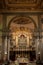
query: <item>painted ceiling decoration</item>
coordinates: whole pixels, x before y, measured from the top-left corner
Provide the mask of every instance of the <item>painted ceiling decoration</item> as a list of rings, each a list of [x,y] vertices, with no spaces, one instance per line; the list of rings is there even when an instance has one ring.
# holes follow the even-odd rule
[[[28,31],[28,33],[30,29],[32,32],[37,28],[37,27],[36,23],[33,18],[29,16],[27,16],[23,15],[25,16],[17,15],[12,18],[10,20],[8,24],[8,29],[13,32],[20,31]]]
[[[28,24],[32,22],[33,20],[32,21],[31,17],[19,16],[18,17],[14,18],[16,17],[12,18],[11,22],[12,20],[14,23],[23,25],[24,24]]]
[[[8,26],[9,28],[11,24],[15,24],[17,26],[18,25],[22,26],[26,26],[27,25],[28,27],[31,23],[32,26],[33,24],[36,29],[37,27],[37,26],[35,22],[32,18],[28,16],[29,17],[23,16],[15,16],[17,17],[13,17],[9,22]],[[24,25],[24,24],[25,24],[26,25]]]
[[[3,11],[3,10],[6,11],[43,11],[43,0],[1,0],[0,3],[0,10]]]

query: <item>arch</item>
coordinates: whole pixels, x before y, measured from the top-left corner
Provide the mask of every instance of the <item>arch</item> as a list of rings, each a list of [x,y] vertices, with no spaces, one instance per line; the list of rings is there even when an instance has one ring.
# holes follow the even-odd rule
[[[12,18],[10,21],[8,25],[8,30],[10,28],[10,25],[12,22],[16,24],[20,24],[20,21],[21,21],[21,24],[29,24],[29,23],[33,23],[35,28],[37,28],[37,26],[34,20],[32,18],[28,16],[17,16]],[[26,22],[23,22],[24,19],[27,20]],[[19,21],[19,22],[18,22]],[[28,22],[27,21],[28,21]],[[22,23],[23,22],[23,23]]]
[[[12,22],[16,24],[20,24],[21,21],[21,24],[29,24],[29,23],[33,23],[33,25],[34,27],[37,28],[37,26],[35,22],[31,17],[28,17],[28,16],[17,16],[12,18],[12,19],[9,21],[9,24],[8,24],[8,31],[10,29],[10,26],[12,24]],[[29,46],[29,41],[27,40],[26,42],[28,43]],[[16,45],[18,45],[18,42],[16,42]],[[16,37],[16,41],[18,41]],[[26,23],[25,20],[27,20]],[[30,39],[27,37],[27,39]],[[10,36],[9,39],[10,39]],[[24,39],[23,42],[24,42]],[[25,34],[23,33],[23,34]],[[24,22],[23,22],[24,21]],[[27,21],[28,21],[28,22]],[[19,22],[19,23],[18,22]],[[23,22],[23,23],[22,22]],[[25,23],[24,22],[25,22]],[[9,33],[9,32],[8,33]],[[29,35],[30,35],[30,34]],[[10,35],[11,36],[11,35]],[[13,36],[14,36],[14,35]],[[28,36],[28,35],[27,35]],[[27,47],[28,47],[28,46]]]

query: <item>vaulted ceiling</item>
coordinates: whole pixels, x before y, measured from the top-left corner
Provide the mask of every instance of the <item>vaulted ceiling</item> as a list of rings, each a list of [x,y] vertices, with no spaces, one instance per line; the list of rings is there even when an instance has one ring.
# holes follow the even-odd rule
[[[42,11],[43,13],[43,0],[0,0],[0,12],[9,12],[22,11],[29,11],[27,12],[31,11],[35,11],[33,12],[38,11]]]

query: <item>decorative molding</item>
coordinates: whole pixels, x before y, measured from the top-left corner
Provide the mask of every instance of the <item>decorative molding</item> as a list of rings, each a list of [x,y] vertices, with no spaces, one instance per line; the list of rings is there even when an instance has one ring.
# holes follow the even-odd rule
[[[28,9],[26,10],[32,10],[41,9],[42,8],[43,10],[43,1],[41,0],[6,0],[5,4],[6,2],[6,6],[7,8],[13,10],[11,9],[16,10],[14,9],[19,10],[21,9],[22,10]],[[41,3],[41,1],[42,1],[42,2]]]
[[[37,2],[37,0],[12,0],[14,1],[10,0],[8,0],[6,1],[10,4],[20,4],[18,3],[22,4],[26,3],[29,4],[27,3],[31,4],[32,2],[32,4]]]
[[[10,11],[43,11],[43,0],[4,0],[3,3],[3,8],[4,6],[3,10]]]
[[[24,30],[22,29],[26,27],[28,29],[29,28],[33,33],[35,29],[36,32],[37,26],[37,25],[35,21],[32,17],[25,15],[17,15],[13,17],[12,17],[8,23],[7,28],[10,29],[11,32],[11,28],[14,33],[15,29],[20,30],[18,29],[17,29],[19,26],[21,30]],[[9,20],[9,18],[6,19]],[[15,27],[16,26],[16,29]],[[25,30],[26,30],[26,29],[25,28]]]

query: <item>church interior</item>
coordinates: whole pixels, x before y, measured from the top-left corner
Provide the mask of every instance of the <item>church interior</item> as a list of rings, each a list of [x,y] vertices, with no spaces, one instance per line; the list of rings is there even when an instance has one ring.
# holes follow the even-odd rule
[[[0,65],[43,65],[43,0],[0,0]]]

